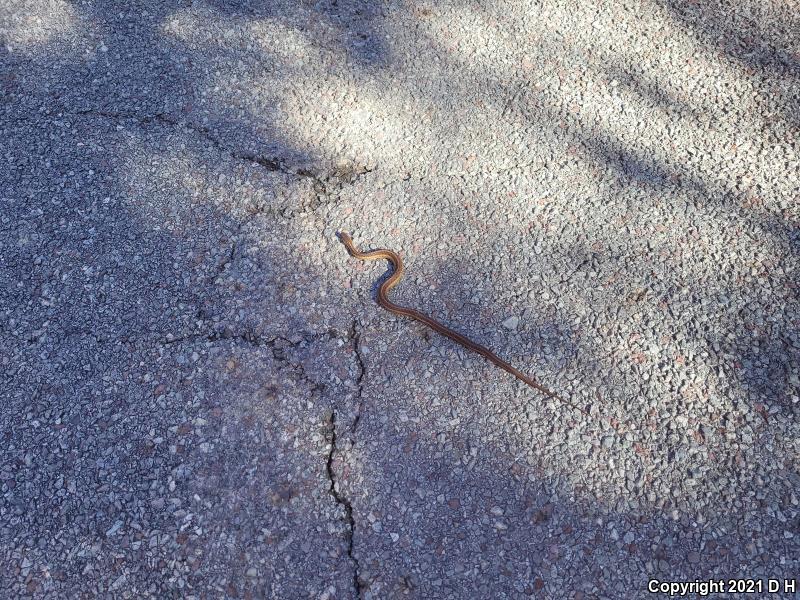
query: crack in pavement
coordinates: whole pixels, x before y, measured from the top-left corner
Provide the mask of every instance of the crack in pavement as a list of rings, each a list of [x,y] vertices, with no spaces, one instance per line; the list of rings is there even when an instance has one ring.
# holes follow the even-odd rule
[[[295,371],[316,390],[324,392],[325,384],[319,384],[308,377],[301,363],[292,362],[285,354],[286,349],[316,343],[325,339],[346,339],[353,343],[353,352],[357,366],[356,384],[358,389],[356,413],[350,429],[353,434],[360,419],[363,402],[363,381],[366,374],[365,362],[360,347],[361,333],[357,320],[353,319],[349,332],[343,333],[331,328],[322,333],[295,334],[292,339],[282,336],[264,338],[255,332],[248,330],[237,332],[228,331],[197,334],[171,339],[163,343],[170,344],[203,340],[211,341],[232,340],[246,343],[256,347],[268,347],[274,359],[287,365]],[[337,429],[337,413],[335,409],[329,409],[323,418],[323,423],[327,430],[329,449],[326,459],[325,470],[329,485],[328,491],[336,504],[342,507],[346,529],[347,557],[354,567],[352,580],[356,598],[364,598],[365,584],[360,575],[360,562],[354,551],[354,540],[356,525],[352,503],[339,487],[334,466],[334,462],[341,451],[339,447],[339,433]]]
[[[376,167],[346,163],[339,164],[329,172],[320,174],[304,168],[290,168],[279,158],[243,151],[227,145],[216,136],[209,127],[186,120],[179,119],[167,113],[157,113],[150,115],[143,115],[133,112],[117,112],[92,109],[86,109],[66,113],[75,116],[99,117],[118,121],[123,120],[131,120],[143,125],[156,123],[166,126],[185,129],[208,141],[215,149],[235,159],[258,165],[271,172],[283,174],[284,176],[307,179],[312,182],[313,192],[302,196],[298,206],[277,208],[266,205],[260,205],[253,208],[248,215],[237,223],[232,234],[232,241],[230,250],[225,257],[214,269],[214,273],[208,278],[207,283],[212,284],[236,259],[236,252],[238,248],[237,236],[258,216],[272,212],[289,219],[296,213],[313,212],[319,208],[334,203],[345,186],[354,184],[359,178],[372,172]]]
[[[169,345],[187,342],[205,341],[212,342],[231,340],[235,343],[243,342],[254,347],[264,347],[269,349],[273,359],[285,365],[294,371],[298,377],[307,383],[313,392],[324,392],[328,385],[317,381],[308,375],[302,362],[293,361],[286,354],[287,349],[294,349],[318,342],[324,339],[348,339],[347,335],[332,328],[322,333],[307,333],[302,335],[296,334],[291,339],[283,336],[275,336],[267,339],[249,329],[238,332],[228,330],[191,334],[160,341],[165,345]]]
[[[344,511],[344,519],[348,529],[347,538],[347,554],[353,565],[353,586],[357,598],[363,598],[365,587],[360,575],[360,563],[354,551],[354,540],[356,525],[351,501],[338,487],[333,465],[336,456],[339,452],[338,444],[339,436],[337,430],[337,415],[335,410],[331,410],[326,416],[325,423],[329,431],[330,450],[327,459],[326,470],[330,485],[329,492],[336,502]],[[357,366],[357,374],[356,378],[357,392],[356,412],[350,427],[351,443],[360,419],[363,406],[363,381],[366,374],[365,362],[360,348],[361,332],[358,326],[358,321],[354,318],[347,336],[353,345],[353,352]]]
[[[327,458],[326,471],[330,484],[329,491],[335,502],[343,508],[345,514],[344,519],[348,529],[346,538],[348,557],[353,564],[353,584],[357,599],[363,598],[364,587],[360,575],[360,563],[354,552],[354,538],[356,526],[354,517],[352,504],[348,498],[337,489],[337,481],[333,466],[334,458],[338,450],[337,444],[336,411],[331,409],[325,423],[329,432],[330,451]]]
[[[234,261],[238,245],[236,240],[234,239],[231,243],[230,251],[225,256],[213,270],[213,274],[208,277],[206,283],[209,284],[213,284],[226,270],[229,265]],[[244,226],[244,222],[240,223],[234,236],[238,234]]]
[[[204,138],[211,143],[213,147],[235,159],[256,164],[268,170],[289,176],[308,179],[313,182],[315,191],[324,196],[331,197],[331,191],[339,191],[346,185],[353,185],[358,179],[376,170],[376,166],[344,164],[333,168],[331,172],[319,174],[304,168],[292,168],[279,158],[243,151],[229,146],[217,138],[208,127],[186,120],[178,119],[166,113],[158,113],[151,115],[143,115],[133,112],[116,112],[99,109],[84,109],[76,111],[66,111],[64,115],[99,117],[116,120],[133,120],[142,125],[157,123],[173,127],[182,127]],[[382,181],[383,186],[390,186],[401,182],[413,180],[421,183],[431,179],[459,179],[466,181],[467,177],[475,173],[469,172],[448,171],[433,175],[415,174],[407,172],[396,177]],[[546,162],[539,160],[526,163],[516,164],[494,169],[480,169],[478,173],[500,175],[514,171],[533,169],[533,172],[547,171]],[[305,201],[303,208],[312,210],[325,203],[318,200]],[[24,119],[29,122],[34,119]]]
[[[373,171],[373,167],[345,165],[335,167],[331,173],[319,174],[304,168],[298,168],[294,169],[288,166],[279,158],[267,156],[240,150],[230,147],[213,134],[210,128],[187,120],[178,119],[167,113],[158,113],[151,115],[143,115],[132,112],[116,112],[93,109],[86,109],[67,113],[77,116],[92,116],[118,120],[131,119],[142,125],[157,123],[174,127],[184,128],[204,138],[216,149],[230,156],[235,159],[257,164],[272,172],[277,172],[288,176],[312,179],[316,192],[328,194],[329,188],[340,189],[346,184],[352,184],[360,177]]]
[[[314,343],[324,339],[340,339],[347,340],[351,339],[348,333],[342,333],[334,328],[330,328],[326,331],[319,333],[306,332],[293,334],[291,338],[278,335],[271,338],[266,338],[256,332],[247,329],[237,332],[231,330],[215,331],[204,333],[200,332],[178,337],[173,337],[162,341],[166,345],[188,341],[206,340],[210,341],[231,340],[242,340],[254,346],[269,346],[278,342],[282,342],[289,346],[296,347],[301,345]],[[197,315],[202,317],[202,312]]]
[[[346,339],[352,342],[355,359],[358,366],[356,380],[358,389],[356,414],[350,429],[354,433],[360,419],[363,402],[363,381],[366,374],[365,362],[360,349],[361,332],[357,320],[354,319],[348,332],[344,334],[332,328],[323,333],[296,335],[291,339],[281,336],[264,339],[256,333],[248,330],[236,333],[229,331],[198,334],[170,340],[164,343],[171,344],[188,341],[205,340],[211,341],[230,340],[241,341],[257,347],[268,347],[275,360],[283,362],[293,369],[316,390],[324,391],[326,385],[315,382],[306,374],[302,364],[292,362],[285,354],[286,349],[319,342],[324,339]],[[346,535],[347,555],[353,566],[353,585],[357,599],[363,598],[365,587],[360,575],[360,563],[354,551],[354,538],[356,527],[352,503],[346,495],[339,489],[334,467],[334,462],[339,452],[339,434],[337,430],[337,413],[335,409],[330,409],[322,420],[327,430],[330,447],[327,456],[325,469],[329,484],[329,492],[336,504],[342,507],[347,531]]]
[[[358,323],[355,318],[351,325],[349,336],[353,343],[353,350],[358,368],[358,374],[356,379],[357,389],[357,400],[356,413],[351,426],[351,433],[354,435],[360,420],[363,407],[363,383],[366,373],[365,361],[361,352],[361,332],[358,327]]]

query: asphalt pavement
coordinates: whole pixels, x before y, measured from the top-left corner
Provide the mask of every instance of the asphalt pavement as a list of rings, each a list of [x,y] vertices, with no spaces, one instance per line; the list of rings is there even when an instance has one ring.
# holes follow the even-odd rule
[[[800,578],[800,17],[790,2],[603,1],[222,1],[129,2],[0,0],[0,598],[491,598],[614,599],[670,597],[661,584],[719,581],[768,597],[767,581]],[[479,342],[586,411],[577,411],[528,387],[474,353],[378,306],[374,297],[385,264],[352,259],[335,235],[347,230],[361,248],[391,248],[403,256],[407,274],[391,296]]]

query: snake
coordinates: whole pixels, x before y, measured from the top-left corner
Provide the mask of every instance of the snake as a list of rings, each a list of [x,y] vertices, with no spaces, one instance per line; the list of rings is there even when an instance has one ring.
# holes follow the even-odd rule
[[[498,356],[488,348],[478,343],[440,323],[431,317],[415,309],[396,304],[389,299],[388,294],[400,281],[405,271],[402,259],[398,253],[387,249],[379,249],[366,252],[360,251],[355,245],[350,235],[345,232],[338,232],[337,236],[345,246],[351,257],[366,261],[387,260],[392,266],[392,274],[382,282],[378,289],[377,300],[380,306],[393,314],[412,319],[425,325],[437,333],[450,339],[465,348],[479,354],[492,363],[546,396],[554,399],[588,416],[588,412],[574,403],[555,393]]]

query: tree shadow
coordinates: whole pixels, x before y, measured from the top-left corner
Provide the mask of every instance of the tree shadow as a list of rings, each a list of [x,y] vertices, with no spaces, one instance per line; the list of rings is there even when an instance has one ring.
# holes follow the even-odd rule
[[[643,68],[634,66],[626,67],[615,65],[610,65],[607,70],[611,85],[621,84],[627,90],[670,114],[698,119],[701,113],[699,109],[693,106],[688,100],[681,98],[671,90],[666,87],[667,82],[657,81],[650,77]]]
[[[348,2],[289,3],[285,5],[257,2],[197,2],[166,4],[102,2],[74,2],[74,30],[47,42],[48,50],[14,51],[5,77],[15,80],[17,103],[35,112],[44,102],[46,114],[91,114],[189,125],[219,145],[261,162],[295,171],[316,167],[317,172],[327,166],[301,140],[289,138],[283,124],[285,99],[265,89],[262,100],[251,89],[270,84],[285,85],[292,80],[298,44],[308,45],[334,60],[343,56],[354,72],[381,68],[389,58],[381,30],[373,21],[379,17],[380,5],[365,7]],[[287,38],[285,55],[273,51],[257,37],[278,35],[282,32]],[[197,20],[209,20],[198,28]]]
[[[780,112],[795,132],[800,125],[800,97],[796,92],[800,78],[800,55],[797,48],[796,32],[800,24],[796,11],[792,13],[791,6],[778,4],[768,7],[750,1],[732,7],[721,1],[707,2],[699,5],[691,0],[659,0],[659,4],[668,10],[673,19],[681,25],[690,29],[701,43],[712,53],[720,53],[735,62],[744,74],[762,79],[777,77],[783,80],[783,85],[772,86],[772,94],[762,100],[768,111]]]
[[[354,0],[322,0],[316,1],[306,0],[296,3],[267,3],[251,0],[209,0],[205,4],[221,15],[247,19],[275,18],[288,23],[298,31],[307,32],[311,36],[327,27],[333,28],[336,32],[335,40],[339,47],[345,50],[354,67],[362,69],[382,68],[388,66],[391,60],[382,29],[378,24],[386,9],[383,2],[365,4]]]

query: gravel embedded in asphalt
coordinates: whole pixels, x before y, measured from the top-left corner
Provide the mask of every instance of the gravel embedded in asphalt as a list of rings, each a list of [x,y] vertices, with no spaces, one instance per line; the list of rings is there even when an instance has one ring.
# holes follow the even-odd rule
[[[787,3],[592,2],[270,3],[202,1],[133,3],[6,0],[0,4],[0,371],[0,596],[16,597],[521,598],[646,598],[648,581],[797,577],[799,564],[800,256],[800,64],[798,16]],[[361,248],[387,247],[403,254],[407,273],[391,296],[459,330],[586,409],[590,417],[542,396],[471,352],[377,306],[374,290],[385,265],[351,259],[334,234],[348,230]]]

